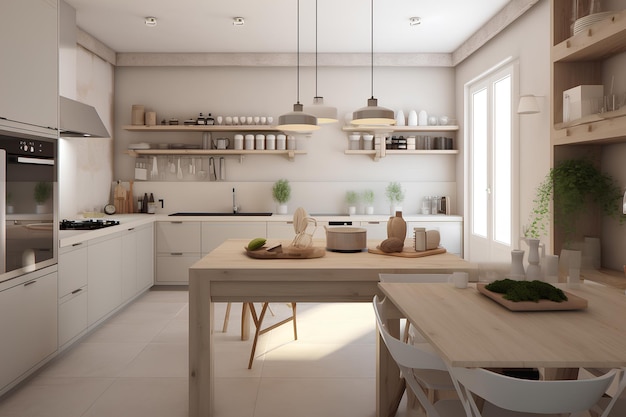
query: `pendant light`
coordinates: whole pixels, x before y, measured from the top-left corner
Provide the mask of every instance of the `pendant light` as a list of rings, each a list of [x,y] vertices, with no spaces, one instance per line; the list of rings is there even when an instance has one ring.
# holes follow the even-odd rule
[[[373,68],[374,64],[373,43],[374,14],[373,9],[373,0],[371,0],[371,92],[372,96],[368,99],[368,103],[366,107],[363,107],[353,112],[353,119],[350,124],[357,125],[391,125],[395,124],[395,116],[393,110],[378,106],[378,102],[373,93]]]
[[[316,0],[315,5],[315,90],[315,96],[313,100],[313,105],[307,106],[303,110],[317,117],[318,124],[323,124],[334,123],[338,121],[337,116],[337,107],[328,106],[324,104],[324,98],[318,95],[317,87],[318,89],[318,11],[317,0]]]
[[[277,128],[285,132],[290,132],[302,134],[307,134],[319,129],[320,128],[317,124],[317,118],[310,114],[304,113],[303,106],[299,101],[299,81],[300,77],[299,58],[299,21],[300,1],[298,0],[297,5],[297,16],[298,14],[297,26],[297,103],[293,105],[293,111],[279,116]]]

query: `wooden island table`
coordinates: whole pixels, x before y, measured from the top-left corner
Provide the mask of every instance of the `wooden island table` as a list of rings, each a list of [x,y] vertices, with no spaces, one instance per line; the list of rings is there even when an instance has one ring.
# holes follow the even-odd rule
[[[213,417],[214,392],[213,339],[214,323],[213,302],[372,302],[374,294],[381,294],[378,286],[380,273],[432,273],[449,274],[455,271],[468,271],[471,279],[476,280],[478,275],[477,266],[449,253],[419,258],[406,258],[374,254],[366,252],[348,253],[326,252],[324,257],[313,259],[254,259],[247,256],[245,250],[248,240],[234,239],[226,241],[190,268],[189,273],[189,412],[191,417]],[[379,339],[377,361],[377,392],[376,417],[386,417],[394,415],[402,394],[403,382],[399,377],[399,370],[383,343]],[[325,241],[315,241],[314,246],[324,247]],[[378,242],[368,242],[369,248],[374,248]]]

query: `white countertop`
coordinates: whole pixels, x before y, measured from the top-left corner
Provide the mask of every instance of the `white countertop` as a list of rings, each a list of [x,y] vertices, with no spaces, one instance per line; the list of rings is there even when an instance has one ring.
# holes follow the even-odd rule
[[[214,222],[288,222],[293,220],[293,214],[281,215],[274,214],[270,216],[170,216],[166,214],[123,214],[104,217],[100,219],[120,221],[119,225],[93,230],[59,230],[59,247],[62,248],[89,240],[98,238],[158,221],[181,221],[186,222],[191,221]],[[314,217],[320,222],[341,221],[364,222],[381,222],[389,220],[390,215],[325,215]],[[403,215],[404,221],[425,222],[458,222],[463,220],[462,216],[452,215]],[[80,219],[77,215],[76,220]]]

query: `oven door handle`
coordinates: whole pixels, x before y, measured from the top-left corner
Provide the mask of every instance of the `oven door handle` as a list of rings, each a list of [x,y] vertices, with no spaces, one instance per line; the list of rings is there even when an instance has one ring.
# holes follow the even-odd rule
[[[53,166],[54,164],[54,160],[52,159],[30,158],[32,157],[23,157],[19,156],[21,157],[17,157],[17,162],[20,163],[31,164],[42,165],[46,165]]]

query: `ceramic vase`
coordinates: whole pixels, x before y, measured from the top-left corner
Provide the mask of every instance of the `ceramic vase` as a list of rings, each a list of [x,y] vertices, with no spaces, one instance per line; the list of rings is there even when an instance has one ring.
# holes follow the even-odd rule
[[[349,206],[348,209],[348,214],[351,215],[355,215],[356,213],[356,206]]]
[[[408,121],[408,125],[411,126],[417,126],[418,124],[418,116],[416,111],[415,110],[411,110],[409,114]]]
[[[396,116],[396,125],[399,126],[405,126],[405,116],[403,111],[402,110],[398,110]]]
[[[288,212],[288,208],[287,204],[279,204],[277,208],[277,214],[287,214]]]
[[[387,238],[397,238],[404,242],[406,238],[406,232],[407,228],[406,221],[402,217],[402,211],[397,211],[394,216],[390,217],[387,226]]]
[[[525,276],[525,272],[523,262],[524,254],[524,250],[511,250],[511,269],[510,273],[511,277],[510,278],[514,280],[524,280]]]
[[[538,239],[527,238],[525,240],[529,247],[528,260],[528,266],[526,270],[526,280],[532,281],[533,280],[541,280],[542,278],[539,253],[540,240]]]
[[[373,215],[374,213],[374,207],[372,206],[367,206],[365,210],[365,214],[369,215]]]

